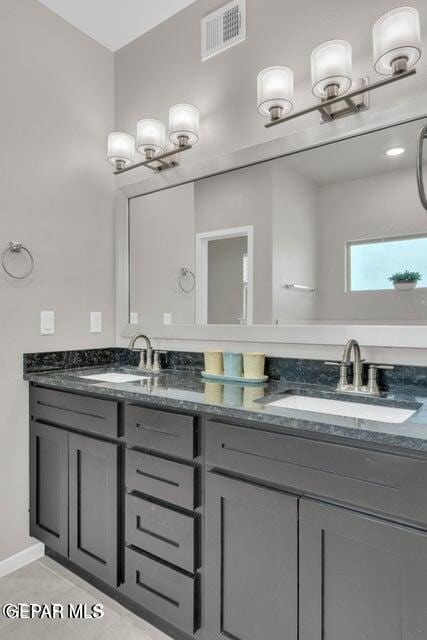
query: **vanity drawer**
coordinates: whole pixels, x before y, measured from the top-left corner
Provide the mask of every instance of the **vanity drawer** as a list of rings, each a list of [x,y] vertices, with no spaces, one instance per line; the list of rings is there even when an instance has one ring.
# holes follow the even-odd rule
[[[174,510],[159,505],[136,496],[126,494],[126,543],[137,547],[146,552],[191,573],[195,571],[195,538],[196,516],[185,515]]]
[[[33,387],[30,393],[30,413],[36,419],[67,427],[116,438],[120,435],[118,431],[118,405],[115,401],[99,399],[45,388]]]
[[[154,497],[177,506],[191,510],[196,507],[196,496],[197,492],[196,481],[196,469],[190,465],[176,462],[131,449],[126,449],[126,486],[129,491],[135,490]]]
[[[332,443],[321,442],[305,438],[275,433],[256,428],[249,428],[208,420],[206,438],[206,460],[212,466],[269,482],[273,482],[302,494],[323,498],[393,516],[397,516],[427,527],[427,459],[412,457]]]
[[[197,630],[195,605],[196,589],[196,583],[195,579],[175,570],[131,549],[127,548],[125,552],[125,566],[126,576],[124,590],[125,594],[143,607],[169,622],[180,629],[191,635]]]
[[[126,437],[128,441],[144,448],[191,459],[195,458],[195,418],[191,416],[138,406],[129,403],[126,407]]]

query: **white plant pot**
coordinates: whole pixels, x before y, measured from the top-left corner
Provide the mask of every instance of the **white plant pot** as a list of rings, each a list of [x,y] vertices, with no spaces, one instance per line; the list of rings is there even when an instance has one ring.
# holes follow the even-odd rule
[[[417,282],[413,281],[412,282],[408,281],[403,281],[399,282],[392,283],[394,284],[394,288],[398,290],[413,290],[417,287]]]

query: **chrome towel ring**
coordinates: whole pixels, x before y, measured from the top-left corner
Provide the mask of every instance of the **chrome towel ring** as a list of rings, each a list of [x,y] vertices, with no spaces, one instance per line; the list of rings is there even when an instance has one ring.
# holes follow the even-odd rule
[[[180,288],[183,292],[188,294],[192,292],[194,290],[195,284],[195,275],[192,271],[185,267],[183,267],[182,266],[180,275],[178,279],[178,283]],[[183,279],[189,277],[193,280],[189,288],[184,287],[183,283]]]
[[[18,242],[10,241],[8,247],[4,251],[2,255],[2,265],[3,269],[9,277],[20,280],[26,278],[30,276],[34,269],[34,259],[29,249],[26,248],[23,244]],[[18,275],[14,274],[7,268],[6,263],[6,258],[10,253],[15,254],[20,254],[23,252],[28,256],[29,262],[29,267],[27,271],[22,275]]]
[[[423,207],[427,210],[427,196],[425,191],[423,173],[423,151],[424,141],[427,137],[427,125],[424,125],[420,132],[417,151],[417,180],[419,193],[421,202]]]

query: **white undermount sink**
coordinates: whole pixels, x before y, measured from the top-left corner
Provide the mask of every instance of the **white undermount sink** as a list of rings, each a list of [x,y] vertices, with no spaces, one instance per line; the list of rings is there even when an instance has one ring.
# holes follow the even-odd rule
[[[268,406],[327,414],[335,415],[354,418],[399,424],[404,422],[417,412],[416,410],[408,409],[404,409],[392,406],[390,407],[368,403],[350,402],[313,397],[294,395],[289,395],[288,397],[269,403]]]
[[[90,380],[102,382],[119,383],[126,383],[148,379],[150,376],[139,376],[130,374],[120,373],[104,373],[102,374],[96,374],[81,376],[82,378]]]

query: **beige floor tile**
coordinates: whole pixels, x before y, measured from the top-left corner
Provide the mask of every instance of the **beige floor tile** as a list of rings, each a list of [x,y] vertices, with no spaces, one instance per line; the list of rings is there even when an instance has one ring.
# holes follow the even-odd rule
[[[133,612],[127,611],[126,619],[130,621],[135,628],[139,629],[139,631],[143,633],[142,638],[144,640],[147,638],[147,640],[172,640],[171,638],[141,618],[132,613]]]
[[[127,614],[128,610],[111,598],[103,593],[87,582],[47,556],[38,561],[44,566],[75,586],[85,590],[89,594],[93,597],[98,599],[97,601],[104,604],[107,607],[111,609],[121,616]]]
[[[13,603],[24,602],[69,604],[86,603],[89,607],[95,603],[103,603],[105,614],[103,618],[88,620],[46,620],[24,620],[10,621],[0,615],[0,640],[171,640],[170,638],[107,596],[48,557],[45,557],[26,566],[10,575],[0,579],[0,605],[9,602]]]
[[[95,640],[157,640],[156,635],[149,635],[148,632],[139,627],[129,618],[124,617],[112,625],[98,636],[97,635]],[[171,639],[164,636],[164,640],[171,640]]]
[[[0,603],[13,602],[43,602],[55,595],[60,595],[70,590],[73,585],[45,568],[37,562],[33,562],[20,569],[15,572],[0,579]]]
[[[108,627],[120,620],[120,616],[108,607],[104,607],[105,614],[103,618],[93,619],[60,619],[52,620],[46,619],[22,620],[14,621],[0,632],[0,640],[26,640],[33,639],[54,640],[58,639],[65,640],[91,640],[102,635]],[[81,603],[86,603],[88,607],[100,600],[93,597],[84,590],[75,587],[57,597],[53,596],[45,602],[67,605],[71,603],[75,605]]]

